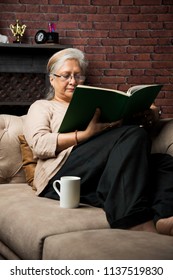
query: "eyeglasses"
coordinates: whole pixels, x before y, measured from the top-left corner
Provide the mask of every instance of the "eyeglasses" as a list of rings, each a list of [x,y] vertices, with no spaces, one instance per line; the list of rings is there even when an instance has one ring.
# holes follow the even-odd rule
[[[69,81],[73,78],[76,80],[74,81],[81,82],[85,80],[85,76],[78,74],[73,75],[71,74],[67,74],[61,75],[55,74],[53,73],[54,76],[60,78],[61,81],[66,82],[64,81]]]

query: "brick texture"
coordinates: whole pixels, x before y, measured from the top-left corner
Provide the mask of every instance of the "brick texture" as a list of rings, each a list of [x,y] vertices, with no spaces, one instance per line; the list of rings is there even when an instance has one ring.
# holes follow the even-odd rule
[[[11,44],[14,39],[10,30],[9,25],[19,19],[22,23],[28,25],[23,40],[24,43],[35,44],[34,37],[36,32],[40,29],[48,30],[48,21],[56,23],[56,30],[59,34],[60,44],[68,44],[85,51],[86,55],[90,62],[90,65],[87,83],[92,85],[113,88],[126,91],[130,86],[139,84],[162,83],[164,86],[155,103],[162,108],[162,118],[173,117],[173,0],[152,0],[148,1],[144,0],[76,0],[0,0],[0,33],[8,36]]]

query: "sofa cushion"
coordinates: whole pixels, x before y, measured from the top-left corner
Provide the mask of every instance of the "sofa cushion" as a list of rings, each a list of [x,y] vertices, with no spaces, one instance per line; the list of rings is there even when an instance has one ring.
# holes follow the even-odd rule
[[[7,246],[2,242],[0,240],[0,261],[1,259],[12,260],[17,260],[21,259],[8,247],[8,244]]]
[[[49,236],[63,234],[69,232],[74,232],[92,229],[110,228],[104,212],[102,209],[81,204],[79,208],[71,209],[59,208],[59,201],[36,196],[34,191],[26,184],[8,184],[8,189],[4,183],[0,187],[0,240],[13,252],[21,259],[42,259],[42,252],[45,238]]]
[[[7,115],[3,114],[5,115],[0,115],[0,183],[19,183],[26,182],[25,175],[22,168],[22,159],[20,150],[20,146],[19,142],[18,135],[23,133],[23,124],[24,116],[22,117],[15,116],[11,115]]]
[[[37,160],[33,158],[33,154],[32,151],[29,146],[26,140],[24,135],[20,135],[18,136],[20,143],[21,153],[22,155],[23,167],[25,174],[27,183],[34,189],[32,190],[36,190],[36,189],[33,184],[35,168],[37,163]]]
[[[50,236],[45,239],[43,251],[43,259],[50,260],[74,260],[78,259],[83,260],[119,260],[123,259],[128,260],[173,260],[173,247],[172,236],[168,236],[162,235],[156,233],[135,231],[114,229],[98,229],[94,230],[90,230],[62,234],[60,235]]]

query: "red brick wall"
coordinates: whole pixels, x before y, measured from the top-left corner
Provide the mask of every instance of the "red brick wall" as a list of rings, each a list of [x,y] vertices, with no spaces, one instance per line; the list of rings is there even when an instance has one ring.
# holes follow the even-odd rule
[[[60,44],[69,44],[80,49],[85,51],[90,62],[90,67],[88,83],[93,85],[127,90],[131,85],[142,84],[162,83],[164,86],[162,91],[156,101],[157,105],[161,106],[163,112],[162,117],[173,117],[173,0],[78,0],[0,0],[0,34],[8,35],[11,43],[14,39],[10,30],[9,25],[19,19],[22,23],[27,25],[27,27],[23,41],[30,44],[34,43],[34,37],[36,32],[40,29],[48,30],[48,22],[54,22],[60,37]]]

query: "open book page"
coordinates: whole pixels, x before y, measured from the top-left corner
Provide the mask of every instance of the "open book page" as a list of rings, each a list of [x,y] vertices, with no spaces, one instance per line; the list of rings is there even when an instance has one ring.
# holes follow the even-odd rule
[[[119,90],[107,88],[96,87],[84,85],[79,85],[76,87],[81,88],[91,90],[103,92],[103,93],[106,92],[110,92],[114,93],[113,92],[125,95],[127,96],[128,94],[129,96],[128,92],[124,92]]]
[[[135,113],[145,111],[143,110],[149,109],[151,105],[154,101],[160,91],[162,87],[162,85],[148,85],[144,86],[136,86],[132,88],[132,92],[129,99],[127,111],[126,109],[126,117],[127,117]]]
[[[127,92],[127,95],[130,96],[136,92],[137,91],[145,88],[149,88],[147,89],[151,88],[151,91],[153,87],[157,87],[161,85],[155,84],[152,85],[138,85],[130,87]]]

